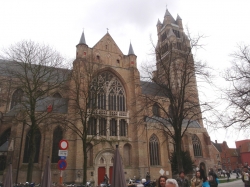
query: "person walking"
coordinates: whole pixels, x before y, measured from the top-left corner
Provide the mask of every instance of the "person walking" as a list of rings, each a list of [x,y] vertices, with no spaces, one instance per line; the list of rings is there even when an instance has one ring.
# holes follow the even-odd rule
[[[210,187],[218,187],[218,183],[219,183],[218,177],[214,171],[213,168],[210,168],[208,175],[208,179]]]
[[[200,171],[196,171],[196,172],[195,176],[191,179],[191,187],[202,187],[203,180],[200,174]]]
[[[180,171],[182,172],[179,172],[179,176],[176,180],[179,186],[180,187],[190,187],[188,179],[185,177],[185,175],[184,171]]]
[[[242,181],[244,182],[245,186],[246,187],[250,187],[250,180],[248,167],[246,167],[244,166],[242,174]]]

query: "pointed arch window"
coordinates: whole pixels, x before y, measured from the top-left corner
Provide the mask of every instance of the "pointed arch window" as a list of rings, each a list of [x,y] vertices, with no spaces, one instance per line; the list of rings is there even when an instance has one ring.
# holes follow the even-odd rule
[[[5,143],[7,142],[10,136],[11,132],[11,128],[8,128],[8,129],[4,131],[5,132],[1,134],[0,139],[0,147]]]
[[[131,145],[127,143],[127,144],[124,145],[123,150],[123,160],[124,166],[130,166],[131,164]]]
[[[10,128],[6,130],[1,134],[0,139],[0,147],[2,146],[6,146],[3,144],[8,144],[8,140],[10,136],[11,132],[11,128]],[[5,155],[1,155],[0,158],[0,171],[4,171],[6,167],[7,156]]]
[[[57,163],[59,160],[58,152],[59,148],[59,146],[58,146],[60,141],[63,139],[63,129],[62,131],[61,127],[58,126],[54,131],[53,134],[52,152],[51,163]]]
[[[104,136],[106,136],[107,126],[106,128],[107,124],[106,126],[107,120],[104,118],[100,118],[99,121],[99,135]]]
[[[118,78],[114,75],[108,71],[104,71],[96,77],[93,80],[90,91],[89,103],[89,107],[92,108],[96,108],[105,110],[118,111],[125,111],[126,107],[125,102],[126,104],[125,90],[122,84]]]
[[[56,98],[62,98],[61,94],[57,92],[53,94],[53,97]]]
[[[20,89],[18,89],[14,92],[12,96],[11,105],[10,109],[11,109],[18,104],[19,104],[23,101],[22,100],[24,94],[23,90],[19,88]]]
[[[117,136],[117,120],[113,118],[110,120],[110,136]]]
[[[119,132],[120,130],[119,135],[122,136],[126,136],[127,132],[127,124],[125,120],[126,119],[122,119],[121,118],[120,123]]]
[[[96,135],[97,131],[97,122],[96,118],[91,117],[88,122],[88,135]]]
[[[150,165],[160,165],[159,152],[159,142],[157,137],[154,133],[150,138],[149,140],[149,144],[150,158]]]
[[[34,144],[33,144],[31,139],[32,137],[31,138],[32,134],[30,129],[26,136],[25,147],[24,152],[23,163],[28,163],[29,161],[29,157],[32,149],[33,149],[35,153],[34,158],[34,163],[38,163],[40,149],[41,135],[40,130],[39,129],[33,130],[34,142]],[[32,146],[33,145],[35,146]]]
[[[102,156],[100,159],[100,164],[104,164],[104,158]]]
[[[194,154],[195,157],[199,157],[202,156],[202,150],[200,141],[197,135],[193,135],[192,137],[192,141]]]
[[[87,165],[88,167],[93,166],[93,145],[89,143],[87,145]]]
[[[159,111],[159,106],[156,102],[153,106],[153,114],[154,116],[158,116],[159,117],[160,116]]]

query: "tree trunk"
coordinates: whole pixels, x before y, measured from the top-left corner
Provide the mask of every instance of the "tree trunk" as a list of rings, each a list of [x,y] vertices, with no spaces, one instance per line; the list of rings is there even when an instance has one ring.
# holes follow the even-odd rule
[[[35,133],[35,128],[31,126],[30,132],[30,136],[29,143],[30,146],[29,153],[30,151],[29,160],[27,174],[26,182],[32,182],[33,167],[34,163],[34,159],[36,151]]]
[[[183,171],[183,165],[181,155],[181,136],[177,134],[176,137],[175,142],[176,154],[177,158],[178,172]]]
[[[85,185],[87,181],[86,177],[87,179],[87,154],[86,143],[86,139],[82,139],[83,145],[83,155],[84,159],[83,164],[83,185]]]

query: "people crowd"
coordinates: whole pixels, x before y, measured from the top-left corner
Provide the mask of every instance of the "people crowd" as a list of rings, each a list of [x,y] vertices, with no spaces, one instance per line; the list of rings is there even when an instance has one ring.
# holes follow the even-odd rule
[[[202,166],[196,170],[195,174],[190,181],[185,175],[184,171],[180,171],[178,177],[175,179],[168,178],[168,177],[163,175],[158,178],[157,183],[157,187],[218,187],[219,182],[218,177],[216,173],[213,169],[214,168],[210,168],[206,176],[206,174],[204,166],[200,165]],[[244,184],[244,187],[250,187],[250,167],[248,166],[244,166],[242,170],[242,171],[238,168],[234,171],[236,175],[236,179],[239,178],[239,177],[241,173],[242,180]],[[227,179],[229,180],[231,172],[227,171],[224,173],[227,175]],[[228,175],[227,173],[229,173],[229,177]]]

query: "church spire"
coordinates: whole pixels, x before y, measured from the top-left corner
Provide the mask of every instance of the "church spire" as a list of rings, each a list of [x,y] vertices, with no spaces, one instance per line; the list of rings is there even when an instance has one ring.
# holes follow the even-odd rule
[[[135,55],[134,52],[131,42],[130,43],[128,55]]]
[[[164,16],[164,23],[175,23],[175,20],[168,10],[167,8]]]
[[[83,31],[80,39],[79,44],[83,44],[87,45],[85,39],[84,31]]]

